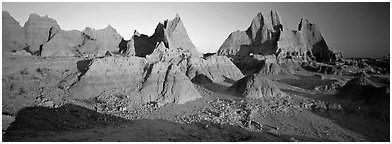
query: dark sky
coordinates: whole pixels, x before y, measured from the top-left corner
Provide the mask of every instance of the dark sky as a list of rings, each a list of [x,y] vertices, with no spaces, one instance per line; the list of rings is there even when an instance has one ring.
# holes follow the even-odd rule
[[[100,29],[105,27],[110,24],[126,39],[130,38],[135,30],[148,35],[153,34],[155,27],[157,23],[166,19],[173,19],[177,12],[179,13],[191,39],[199,51],[204,52],[216,52],[220,46],[230,33],[236,30],[246,30],[258,12],[267,12],[270,10],[276,10],[285,21],[290,29],[296,29],[299,22],[302,17],[308,18],[312,22],[318,25],[328,45],[333,48],[342,51],[345,57],[381,57],[390,53],[390,8],[389,3],[323,3],[319,2],[313,3],[291,2],[268,3],[262,2],[252,3],[248,2],[244,3],[233,2],[215,3],[213,3],[3,3],[2,9],[9,11],[12,16],[23,25],[27,19],[30,13],[36,13],[40,15],[47,15],[57,20],[62,29],[69,30],[73,29],[82,30],[87,26],[93,28]]]

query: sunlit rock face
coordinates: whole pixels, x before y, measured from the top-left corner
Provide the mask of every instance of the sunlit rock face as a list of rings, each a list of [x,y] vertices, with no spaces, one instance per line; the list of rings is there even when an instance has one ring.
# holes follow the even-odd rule
[[[305,61],[314,60],[320,62],[324,62],[335,61],[341,57],[341,53],[335,51],[328,47],[318,27],[314,24],[303,18],[298,25],[298,30],[289,30],[284,21],[277,12],[271,11],[268,13],[258,13],[256,17],[252,21],[250,27],[245,31],[236,31],[230,34],[228,38],[224,42],[218,51],[218,55],[225,55],[240,58],[255,54],[260,55],[274,55],[281,59],[287,58],[287,57],[299,59]]]

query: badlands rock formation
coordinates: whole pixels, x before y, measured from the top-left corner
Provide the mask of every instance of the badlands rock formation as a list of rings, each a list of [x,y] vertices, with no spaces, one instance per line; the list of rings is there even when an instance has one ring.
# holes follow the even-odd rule
[[[2,42],[3,42],[2,46],[3,48],[2,49],[3,53],[8,52],[21,50],[27,46],[25,37],[24,32],[21,26],[20,25],[8,12],[4,11],[2,13]]]
[[[83,35],[81,32],[74,30],[70,31],[66,31],[60,30],[55,33],[54,33],[52,37],[48,42],[43,44],[42,49],[41,56],[45,57],[56,56],[75,56],[77,52],[76,51],[75,47],[83,43]],[[51,31],[53,30],[55,29],[51,29]]]
[[[28,20],[22,28],[8,12],[3,11],[3,51],[19,51],[25,48],[29,52],[35,55],[47,57],[60,56],[64,57],[75,56],[90,56],[95,57],[104,56],[108,50],[110,52],[115,52],[119,51],[119,45],[122,39],[122,37],[110,25],[104,29],[95,30],[87,27],[84,31],[71,30],[69,31],[62,30],[55,20],[46,16],[42,17],[36,14],[31,14]]]
[[[271,11],[268,14],[260,13],[253,19],[249,28],[245,31],[236,31],[230,34],[228,38],[224,42],[218,51],[218,55],[225,55],[239,58],[255,54],[262,55],[271,55],[273,54],[280,58],[293,57],[306,61],[309,60],[315,60],[319,62],[326,62],[338,60],[340,53],[334,51],[329,48],[323,38],[319,29],[315,24],[311,23],[306,19],[301,19],[297,31],[288,30],[287,26],[277,12]]]
[[[50,33],[49,33],[51,28],[54,27],[59,27],[57,21],[47,16],[42,17],[36,14],[31,14],[23,27],[25,34],[25,36],[27,43],[29,51],[34,52],[40,51],[41,48],[42,50],[42,44],[46,43],[49,39]]]
[[[41,56],[49,57],[52,56],[88,56],[95,57],[104,56],[108,50],[108,52],[117,52],[119,49],[119,45],[122,39],[122,38],[116,31],[116,30],[109,25],[104,29],[95,30],[88,27],[82,32],[75,30],[68,31],[64,31],[60,29],[54,27],[50,29],[51,36],[47,43],[43,44]]]
[[[173,20],[166,20],[162,23],[158,24],[153,35],[149,37],[146,35],[141,34],[135,31],[133,36],[129,42],[128,41],[128,46],[126,50],[120,52],[130,55],[142,56],[143,57],[152,54],[155,48],[162,42],[164,43],[165,47],[171,49],[173,52],[178,50],[183,51],[197,57],[202,57],[202,53],[198,52],[194,45],[190,39],[179,15],[177,14]],[[133,54],[133,50],[134,52],[136,54]]]
[[[112,26],[108,25],[106,28],[102,29],[95,30],[88,27],[83,31],[82,32],[84,36],[83,38],[83,42],[81,46],[77,48],[79,52],[85,55],[98,56],[104,56],[107,51],[112,52],[117,52],[119,49],[119,45],[122,39],[122,38]]]
[[[71,87],[70,92],[75,98],[86,99],[107,95],[125,95],[128,99],[137,104],[145,104],[151,101],[163,103],[177,103],[182,104],[188,101],[196,99],[201,97],[197,90],[194,87],[190,79],[183,74],[176,66],[171,64],[162,62],[154,63],[147,63],[146,59],[135,57],[122,57],[124,58],[106,57],[108,58],[95,59],[92,63],[85,75],[81,77],[80,81]]]
[[[257,74],[251,74],[239,80],[230,87],[229,90],[234,92],[238,94],[242,97],[252,99],[257,99],[265,97],[272,97],[283,96],[284,94],[280,89],[276,87],[274,83],[270,80]]]

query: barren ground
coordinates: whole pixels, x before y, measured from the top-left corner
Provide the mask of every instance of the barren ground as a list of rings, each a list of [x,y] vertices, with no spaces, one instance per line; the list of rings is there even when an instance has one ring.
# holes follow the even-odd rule
[[[203,98],[181,105],[169,104],[157,107],[146,105],[140,108],[131,109],[119,107],[118,103],[122,98],[116,97],[107,102],[87,101],[79,101],[69,96],[67,89],[77,80],[83,65],[78,58],[64,58],[50,59],[12,55],[3,57],[2,90],[2,103],[3,141],[389,141],[389,123],[363,116],[347,106],[345,102],[339,101],[333,97],[336,90],[326,91],[317,90],[314,88],[338,81],[347,82],[351,77],[320,74],[322,79],[309,72],[299,72],[295,74],[267,75],[287,95],[280,97],[267,97],[257,100],[242,99],[225,90],[233,83],[225,83],[195,84]],[[389,85],[389,76],[377,82]],[[7,130],[4,129],[10,124]]]

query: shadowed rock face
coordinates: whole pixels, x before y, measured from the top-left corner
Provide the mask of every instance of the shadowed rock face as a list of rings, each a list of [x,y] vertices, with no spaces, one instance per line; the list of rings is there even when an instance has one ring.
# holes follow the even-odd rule
[[[47,16],[42,17],[36,14],[31,14],[23,27],[23,29],[25,33],[25,37],[27,41],[27,45],[29,46],[29,50],[32,52],[39,51],[42,44],[46,43],[49,39],[49,35],[50,28],[55,27],[59,27],[57,21]]]
[[[265,97],[273,97],[280,96],[284,95],[284,93],[278,89],[272,81],[260,75],[256,74],[251,74],[239,80],[230,87],[229,90],[236,93],[241,97],[253,99],[257,99]]]
[[[6,11],[2,11],[2,42],[3,42],[2,46],[3,48],[2,49],[3,53],[6,52],[17,51],[21,50],[27,46],[26,44],[26,40],[24,35],[24,31],[23,30],[19,23],[7,12]]]
[[[304,61],[313,60],[320,62],[324,62],[335,61],[341,57],[341,53],[336,52],[328,47],[320,32],[319,28],[315,24],[311,23],[306,19],[301,19],[301,20],[298,26],[298,31],[290,31],[277,12],[271,11],[266,14],[260,13],[253,19],[249,28],[245,31],[236,31],[230,34],[228,38],[224,42],[218,51],[218,55],[224,55],[237,57],[239,58],[249,56],[250,54],[267,55],[275,54],[278,58],[283,59],[287,57],[295,57]]]

